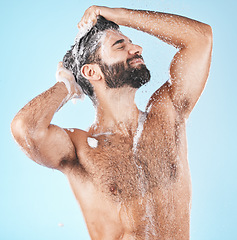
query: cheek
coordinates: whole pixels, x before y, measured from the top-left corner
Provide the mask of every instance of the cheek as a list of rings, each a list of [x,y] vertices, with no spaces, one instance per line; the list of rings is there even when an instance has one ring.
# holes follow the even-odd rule
[[[107,62],[107,59],[109,59],[109,55],[110,55],[108,50],[106,50],[108,49],[102,46],[101,49],[101,58],[102,60]]]
[[[103,61],[108,65],[117,64],[115,63],[122,62],[120,61],[126,62],[126,57],[124,53],[120,52],[116,52],[112,51],[103,45],[101,47],[101,57],[102,61]]]

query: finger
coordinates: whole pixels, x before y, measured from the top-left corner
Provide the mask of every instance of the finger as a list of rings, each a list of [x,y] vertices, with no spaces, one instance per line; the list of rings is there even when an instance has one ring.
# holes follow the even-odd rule
[[[90,24],[91,22],[93,26],[97,23],[97,16],[93,16],[95,17],[90,17],[89,20]]]
[[[77,24],[79,25],[77,25],[79,29],[83,28],[91,22],[92,22],[90,18],[86,18],[88,19],[84,18]]]
[[[86,17],[87,13],[86,15],[87,9],[86,11],[82,17],[78,24],[78,28],[80,28],[83,24],[85,21]]]
[[[79,29],[82,25],[83,23],[83,18],[84,20],[83,16],[80,21],[79,21],[77,25]]]
[[[99,14],[99,10],[98,12],[97,6],[92,6],[88,8],[85,12],[82,18],[81,17],[81,21],[77,24],[78,28],[82,27],[84,23],[85,25],[86,23],[86,25],[91,23],[92,21],[93,25],[95,25],[97,21],[97,17]]]

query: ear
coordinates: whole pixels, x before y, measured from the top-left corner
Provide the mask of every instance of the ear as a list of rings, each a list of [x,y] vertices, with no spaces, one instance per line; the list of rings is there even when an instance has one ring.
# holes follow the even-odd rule
[[[94,81],[101,80],[102,76],[101,75],[101,71],[98,65],[96,64],[86,64],[82,66],[81,71],[82,76],[90,81],[90,80]]]

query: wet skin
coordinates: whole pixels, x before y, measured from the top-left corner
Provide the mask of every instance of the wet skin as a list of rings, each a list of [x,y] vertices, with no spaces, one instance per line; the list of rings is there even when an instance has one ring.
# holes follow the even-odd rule
[[[137,133],[131,128],[124,126],[129,131],[122,132],[118,130],[116,126],[101,129],[100,123],[91,127],[88,133],[77,129],[68,133],[76,149],[78,159],[70,163],[63,161],[62,165],[85,217],[91,239],[189,239],[190,202],[191,198],[191,185],[187,154],[185,127],[185,119],[174,107],[168,95],[171,85],[167,82],[152,96],[148,104],[144,122],[142,127],[143,131],[135,147],[134,137]],[[132,44],[130,39],[118,32],[108,31],[101,49],[101,57],[110,65],[122,60],[126,65],[126,60],[132,56],[142,54],[142,47]],[[137,68],[144,63],[142,59],[131,60],[131,66]],[[88,143],[88,137],[98,140],[96,145],[92,146]],[[136,130],[139,120],[138,118],[134,124]],[[117,41],[121,42],[114,45]]]
[[[67,79],[70,86],[70,91],[63,82],[59,82],[49,89],[32,100],[20,110],[12,122],[11,127],[14,138],[30,158],[42,165],[62,171],[68,178],[76,198],[80,204],[92,240],[113,240],[117,239],[142,240],[167,239],[184,240],[189,239],[189,231],[191,196],[191,183],[187,155],[185,122],[200,96],[204,88],[210,69],[212,46],[212,32],[210,26],[181,16],[149,11],[122,9],[112,9],[94,6],[86,11],[93,12],[93,16],[100,14],[109,20],[114,21],[118,24],[138,29],[157,37],[161,40],[174,46],[178,49],[170,65],[170,80],[154,93],[147,104],[145,121],[140,135],[136,134],[136,130],[139,125],[138,110],[134,102],[135,90],[127,87],[116,89],[109,89],[98,65],[94,64],[87,64],[80,70],[93,86],[98,102],[96,111],[98,120],[87,132],[77,129],[73,131],[66,130],[50,123],[54,114],[64,101],[75,95],[81,96],[81,92],[74,87],[75,83],[73,75],[68,74],[61,76]],[[126,36],[110,31],[105,38],[101,50],[101,58],[108,66],[121,61],[126,66],[127,61],[136,55],[141,55],[142,47],[133,44]],[[137,68],[144,62],[137,59],[129,63]],[[88,142],[91,137],[94,142]]]
[[[185,119],[178,114],[162,89],[168,88],[170,84],[166,83],[155,96],[155,102],[151,98],[149,111],[143,126],[143,130],[135,152],[133,143],[134,133],[123,135],[107,129],[110,133],[97,136],[97,132],[92,127],[89,132],[79,130],[68,132],[77,151],[78,161],[71,163],[63,162],[66,174],[76,197],[82,209],[92,239],[189,239],[189,231],[191,188],[189,168],[187,160],[187,152],[185,126]],[[97,147],[91,147],[87,142],[88,137],[95,138],[98,142]]]

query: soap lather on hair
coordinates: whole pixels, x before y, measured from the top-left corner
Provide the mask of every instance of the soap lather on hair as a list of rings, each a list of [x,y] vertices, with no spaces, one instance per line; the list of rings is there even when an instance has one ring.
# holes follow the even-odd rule
[[[94,91],[92,84],[81,74],[81,69],[83,65],[93,63],[100,64],[101,60],[98,54],[98,50],[102,43],[103,36],[105,36],[107,30],[119,30],[119,26],[113,22],[106,20],[103,16],[98,16],[97,21],[95,25],[91,22],[85,24],[80,28],[78,33],[75,39],[74,45],[72,45],[70,50],[66,53],[63,59],[63,65],[66,69],[70,70],[73,74],[77,83],[79,84],[83,91],[92,101],[94,104],[96,101]]]

